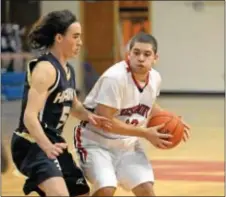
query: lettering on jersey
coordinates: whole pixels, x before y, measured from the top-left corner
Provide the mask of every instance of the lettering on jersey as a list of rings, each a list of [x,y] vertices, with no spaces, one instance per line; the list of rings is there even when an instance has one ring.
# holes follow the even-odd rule
[[[75,90],[72,88],[67,88],[67,89],[63,91],[58,93],[55,98],[53,103],[61,103],[66,101],[70,101],[74,99],[75,94]]]
[[[136,113],[137,114],[138,114],[147,118],[148,114],[148,112],[150,109],[151,108],[143,104],[140,104],[136,106],[130,108],[122,109],[120,113],[121,116],[131,116],[131,115]]]

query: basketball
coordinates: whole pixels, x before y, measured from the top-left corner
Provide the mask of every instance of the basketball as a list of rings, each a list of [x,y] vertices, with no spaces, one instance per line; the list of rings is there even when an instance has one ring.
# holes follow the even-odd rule
[[[169,112],[165,111],[161,111],[153,116],[149,121],[147,125],[147,127],[151,127],[163,124],[164,122],[165,124],[165,126],[161,129],[158,131],[171,134],[173,137],[169,140],[173,143],[171,145],[167,146],[167,149],[170,149],[177,146],[181,141],[182,140],[185,127],[179,117]]]

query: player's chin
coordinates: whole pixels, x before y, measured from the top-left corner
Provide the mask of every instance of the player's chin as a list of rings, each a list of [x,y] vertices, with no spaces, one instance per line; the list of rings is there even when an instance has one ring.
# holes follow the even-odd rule
[[[74,51],[71,55],[71,57],[75,57],[78,56],[79,52],[78,51]]]
[[[136,73],[139,74],[147,74],[148,70],[146,69],[138,69]]]

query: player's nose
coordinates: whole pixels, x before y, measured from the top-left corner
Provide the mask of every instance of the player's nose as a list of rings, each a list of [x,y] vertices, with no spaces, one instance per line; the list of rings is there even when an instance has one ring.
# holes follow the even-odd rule
[[[140,62],[144,61],[144,55],[142,54],[141,53],[138,57],[138,59]]]
[[[83,44],[82,40],[80,38],[77,43],[78,46],[82,46]]]

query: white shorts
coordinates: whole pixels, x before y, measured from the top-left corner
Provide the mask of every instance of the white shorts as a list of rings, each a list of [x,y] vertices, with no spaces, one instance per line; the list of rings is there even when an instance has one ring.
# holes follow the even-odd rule
[[[80,159],[80,166],[89,182],[94,185],[92,187],[93,193],[101,188],[108,187],[116,187],[120,185],[127,190],[131,190],[137,186],[143,183],[148,182],[154,182],[154,176],[152,167],[145,154],[137,138],[132,137],[127,139],[108,139],[103,137],[88,130],[88,129],[79,127],[74,131],[78,133],[75,136],[75,144],[78,155]],[[90,134],[88,138],[83,135],[88,133]]]

